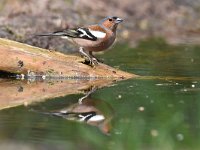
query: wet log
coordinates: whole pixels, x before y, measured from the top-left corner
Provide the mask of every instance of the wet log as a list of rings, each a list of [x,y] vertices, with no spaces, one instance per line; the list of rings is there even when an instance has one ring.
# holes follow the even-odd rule
[[[83,63],[83,58],[76,56],[70,55],[66,55],[59,52],[47,50],[21,43],[5,39],[0,38],[0,70],[12,73],[27,75],[49,77],[66,77],[89,78],[121,78],[125,79],[129,78],[136,77],[136,75],[128,73],[115,69],[104,64],[100,63],[94,67],[92,67]]]

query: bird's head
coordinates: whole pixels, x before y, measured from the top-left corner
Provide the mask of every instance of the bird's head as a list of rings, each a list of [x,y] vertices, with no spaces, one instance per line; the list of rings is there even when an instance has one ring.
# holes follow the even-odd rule
[[[107,17],[103,19],[100,23],[100,24],[106,28],[111,29],[113,31],[115,31],[119,23],[121,23],[123,20],[121,18],[114,16],[110,17]]]

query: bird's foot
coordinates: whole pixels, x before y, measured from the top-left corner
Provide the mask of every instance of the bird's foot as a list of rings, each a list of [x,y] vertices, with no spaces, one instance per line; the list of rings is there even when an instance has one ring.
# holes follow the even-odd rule
[[[88,59],[89,58],[85,59],[84,65],[85,64],[86,64],[92,67],[96,67],[94,66],[98,65],[98,62],[96,58],[92,58]]]
[[[92,57],[92,59],[98,63],[103,63],[103,60],[99,59],[92,54],[92,51],[89,52],[90,57]]]
[[[98,62],[96,58],[92,57],[88,54],[86,53],[82,47],[81,48],[80,46],[79,51],[84,57],[86,57],[84,64],[91,65],[89,66],[93,67],[98,64]]]
[[[98,59],[94,58],[92,58],[92,64],[93,62],[96,66],[99,62]]]

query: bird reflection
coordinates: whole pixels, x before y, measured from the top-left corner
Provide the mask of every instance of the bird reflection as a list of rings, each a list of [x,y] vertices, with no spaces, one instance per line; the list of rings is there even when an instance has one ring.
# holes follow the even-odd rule
[[[102,100],[94,99],[91,96],[92,92],[93,94],[95,90],[96,92],[96,88],[92,88],[86,95],[80,98],[79,98],[78,102],[70,105],[64,108],[50,113],[51,115],[61,117],[68,120],[72,120],[74,121],[87,123],[87,124],[98,127],[103,133],[108,134],[110,134],[109,133],[111,129],[111,120],[113,116],[113,110],[109,104]]]

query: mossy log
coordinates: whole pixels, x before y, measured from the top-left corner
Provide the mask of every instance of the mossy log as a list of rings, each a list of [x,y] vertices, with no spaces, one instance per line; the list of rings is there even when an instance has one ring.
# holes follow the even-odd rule
[[[128,73],[115,69],[104,64],[100,63],[94,67],[92,67],[83,63],[83,58],[76,56],[70,55],[66,55],[59,52],[47,50],[21,43],[5,39],[0,38],[0,70],[12,73],[28,75],[40,76],[53,77],[67,77],[90,78],[121,78],[125,79],[129,78],[136,77],[136,75]]]

